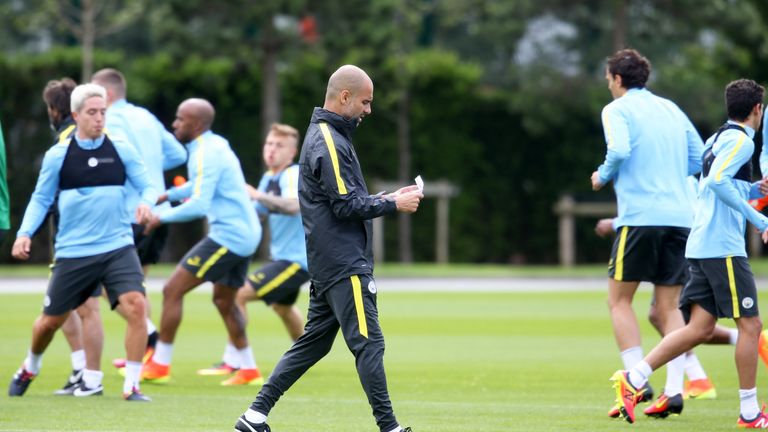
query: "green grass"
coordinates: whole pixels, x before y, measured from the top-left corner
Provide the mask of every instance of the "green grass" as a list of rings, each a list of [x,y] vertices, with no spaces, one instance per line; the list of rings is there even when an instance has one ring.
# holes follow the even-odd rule
[[[639,414],[633,427],[605,416],[614,398],[608,378],[621,365],[610,328],[604,293],[472,293],[469,286],[466,293],[392,293],[382,286],[379,297],[380,316],[388,344],[385,359],[391,396],[398,419],[418,432],[501,431],[610,431],[626,428],[649,431],[709,431],[734,429],[739,406],[732,346],[705,346],[696,351],[718,389],[719,399],[687,402],[682,417],[654,421]],[[132,404],[120,400],[122,380],[109,365],[113,357],[122,356],[123,322],[103,307],[107,338],[103,358],[105,396],[79,399],[51,395],[64,382],[70,368],[68,348],[59,334],[44,357],[43,371],[24,397],[0,399],[0,430],[27,431],[197,431],[230,430],[236,418],[249,406],[258,388],[233,388],[218,386],[219,378],[197,376],[194,371],[219,359],[224,343],[224,329],[207,295],[194,293],[187,297],[183,322],[176,342],[172,384],[143,386],[143,390],[155,400],[149,404]],[[355,372],[354,361],[340,338],[331,353],[313,368],[282,398],[269,417],[274,431],[353,432],[377,430]],[[40,310],[41,295],[5,295],[1,297],[0,383],[7,383],[28,349],[31,323]],[[269,373],[290,342],[276,316],[260,303],[251,305],[250,339],[262,372]],[[636,299],[638,316],[645,316],[650,294],[643,290]],[[658,341],[646,321],[642,324],[646,351]],[[765,368],[760,364],[758,387],[761,399],[766,396]],[[664,372],[659,372],[650,380],[658,391],[664,386]],[[306,308],[307,296],[302,294],[300,307]],[[153,305],[160,305],[159,296],[152,294]]]
[[[442,265],[427,263],[408,264],[390,263],[376,264],[376,275],[380,277],[384,276],[395,277],[539,277],[543,276],[568,277],[580,277],[589,276],[598,277],[606,275],[606,265],[602,264],[576,266],[572,268],[562,268],[558,266],[538,265],[515,266],[494,264],[450,264]],[[47,277],[49,269],[47,265],[19,263],[21,264],[0,265],[0,277]],[[151,267],[149,276],[158,277],[168,277],[176,265],[173,263],[163,263]],[[256,266],[252,263],[251,268]],[[768,264],[766,268],[768,274]]]
[[[418,263],[412,264],[384,263],[376,265],[376,276],[381,277],[454,277],[482,278],[517,277],[556,277],[560,278],[577,277],[607,277],[606,264],[584,264],[568,268],[552,265],[514,265],[492,264],[446,264]],[[18,263],[12,264],[0,265],[0,277],[47,277],[49,270],[47,265]],[[754,273],[757,277],[768,277],[768,258],[749,259]],[[150,267],[150,277],[168,277],[174,268],[176,263],[164,263]],[[255,262],[250,268],[256,267]]]

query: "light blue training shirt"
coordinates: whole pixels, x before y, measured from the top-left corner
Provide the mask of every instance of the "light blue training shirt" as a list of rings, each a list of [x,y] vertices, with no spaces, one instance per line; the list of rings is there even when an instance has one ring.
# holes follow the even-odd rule
[[[58,205],[60,217],[55,243],[55,258],[78,258],[106,253],[134,243],[131,222],[136,223],[134,212],[126,210],[125,201],[129,186],[140,192],[140,202],[152,206],[156,203],[159,193],[154,187],[141,157],[131,145],[119,139],[109,137],[125,167],[126,175],[126,184],[122,186],[108,186],[86,187],[59,191],[59,175],[71,140],[61,141],[50,148],[45,154],[36,186],[26,210],[17,236],[31,237],[44,220],[58,190],[59,192]],[[86,150],[98,149],[104,141],[104,135],[94,140],[78,138],[75,130],[75,137],[77,145]]]
[[[307,271],[307,264],[306,245],[304,231],[300,213],[293,215],[272,212],[256,200],[256,210],[261,214],[267,214],[269,223],[271,237],[270,250],[271,260],[286,260],[300,264],[303,269]],[[262,176],[257,189],[266,193],[275,193],[284,198],[298,199],[299,166],[294,164],[277,174],[272,171],[268,171]],[[274,186],[270,186],[271,181],[279,186],[279,190],[274,190]]]
[[[606,106],[601,113],[607,149],[604,163],[597,170],[602,184],[613,181],[617,198],[618,214],[613,226],[669,226],[690,228],[693,220],[692,208],[687,203],[694,201],[686,177],[699,172],[702,166],[703,142],[689,119],[673,102],[655,95],[646,89],[633,88]]]
[[[762,196],[758,189],[759,182],[753,183],[733,178],[740,168],[751,159],[754,151],[754,143],[752,138],[756,132],[749,127],[729,120],[729,123],[738,124],[746,130],[747,134],[738,130],[730,129],[721,133],[716,142],[713,135],[707,140],[706,149],[712,148],[715,158],[708,175],[700,179],[698,198],[696,205],[694,223],[690,233],[686,247],[686,257],[698,259],[707,258],[720,258],[732,256],[747,257],[744,237],[747,219],[762,232],[768,228],[768,219],[749,205],[746,200]]]
[[[763,144],[759,160],[761,174],[763,178],[768,177],[768,152],[766,143],[768,143],[768,129],[766,126],[766,120],[768,120],[768,111],[764,111],[764,114],[762,122],[763,126],[762,131]]]
[[[187,144],[189,158],[187,163],[188,181],[183,186],[171,188],[167,192],[169,201],[178,201],[189,198],[179,206],[165,209],[158,214],[162,223],[184,222],[206,216],[209,224],[209,237],[236,255],[248,257],[254,253],[261,239],[262,229],[254,208],[248,196],[240,163],[227,140],[209,130]]]
[[[185,149],[151,112],[141,107],[129,103],[124,99],[119,99],[111,104],[107,109],[105,126],[110,138],[115,137],[121,138],[133,145],[143,159],[152,182],[154,188],[159,191],[165,191],[164,171],[175,168],[187,161],[187,153]],[[129,211],[134,211],[139,201],[139,192],[134,188],[129,186],[126,201],[126,205]],[[171,207],[169,203],[164,203],[157,207],[158,210]]]

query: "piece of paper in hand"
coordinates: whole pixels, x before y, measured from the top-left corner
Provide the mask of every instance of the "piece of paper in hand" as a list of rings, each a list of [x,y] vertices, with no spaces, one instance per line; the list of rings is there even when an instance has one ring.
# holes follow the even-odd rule
[[[418,175],[415,179],[416,185],[418,186],[419,190],[419,191],[423,193],[424,187],[424,183],[420,175]]]

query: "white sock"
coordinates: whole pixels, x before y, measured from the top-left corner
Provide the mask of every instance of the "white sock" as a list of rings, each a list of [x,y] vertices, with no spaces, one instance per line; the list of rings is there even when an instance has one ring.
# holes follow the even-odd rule
[[[152,360],[157,363],[161,365],[170,365],[171,363],[173,351],[173,344],[168,344],[158,340],[155,348],[155,352],[153,355]]]
[[[641,360],[630,370],[628,374],[628,378],[631,384],[637,389],[639,389],[645,385],[648,380],[648,378],[651,374],[653,372],[649,364],[643,360]]]
[[[238,351],[238,356],[240,360],[240,369],[256,369],[256,362],[252,351],[249,345],[244,348],[239,350]]]
[[[138,390],[139,388],[140,375],[142,367],[142,362],[137,362],[127,361],[126,363],[125,370],[126,374],[123,386],[123,394],[131,394],[134,388]]]
[[[397,426],[396,428],[388,432],[398,432],[402,431],[402,427],[401,426]]]
[[[624,370],[629,370],[633,367],[639,362],[643,359],[643,352],[641,346],[636,346],[627,349],[623,351],[621,351],[620,355],[624,365]]]
[[[729,329],[729,343],[732,345],[736,345],[738,338],[738,331],[736,328],[733,328]]]
[[[760,412],[756,395],[757,394],[756,387],[751,389],[739,389],[740,405],[740,411],[741,415],[744,420],[752,420],[756,418]]]
[[[149,318],[146,318],[147,332],[148,335],[153,333],[157,331],[157,328]]]
[[[83,379],[87,388],[92,389],[99,387],[102,383],[103,376],[103,372],[98,370],[91,370],[86,368],[83,372]]]
[[[664,392],[667,396],[671,397],[678,394],[682,394],[685,369],[685,354],[682,354],[667,363],[667,377]]]
[[[85,368],[86,363],[85,350],[81,349],[76,351],[71,352],[71,361],[73,370],[80,370]]]
[[[42,354],[37,355],[32,353],[30,349],[24,363],[24,367],[27,371],[36,375],[38,374],[41,368],[42,364]]]
[[[708,378],[699,360],[696,355],[693,351],[689,351],[686,355],[685,360],[685,372],[687,376],[689,381],[693,381]]]
[[[228,342],[225,347],[224,354],[222,358],[223,362],[228,365],[234,368],[240,368],[241,366],[240,362],[240,358],[238,350],[231,342]]]
[[[245,417],[249,422],[257,424],[266,423],[267,416],[259,412],[249,408],[244,414]]]

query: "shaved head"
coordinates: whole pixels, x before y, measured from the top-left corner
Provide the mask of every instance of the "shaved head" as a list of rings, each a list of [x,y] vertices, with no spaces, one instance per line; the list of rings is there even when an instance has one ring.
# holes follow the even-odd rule
[[[191,98],[184,101],[180,104],[179,109],[187,111],[189,115],[200,121],[202,127],[206,130],[211,128],[215,117],[215,110],[212,104],[207,100],[200,98]]]
[[[338,97],[344,89],[355,95],[365,84],[372,84],[372,82],[364,70],[354,65],[344,65],[334,72],[329,79],[326,94],[326,100]]]
[[[176,118],[173,124],[174,133],[181,143],[188,142],[207,131],[211,129],[215,116],[215,111],[213,105],[207,100],[200,98],[191,98],[183,101],[177,109]]]
[[[324,108],[351,120],[355,119],[359,124],[364,116],[370,114],[371,110],[371,103],[373,99],[373,83],[371,79],[363,69],[353,65],[344,65],[335,71],[330,77],[328,82],[325,101]]]

